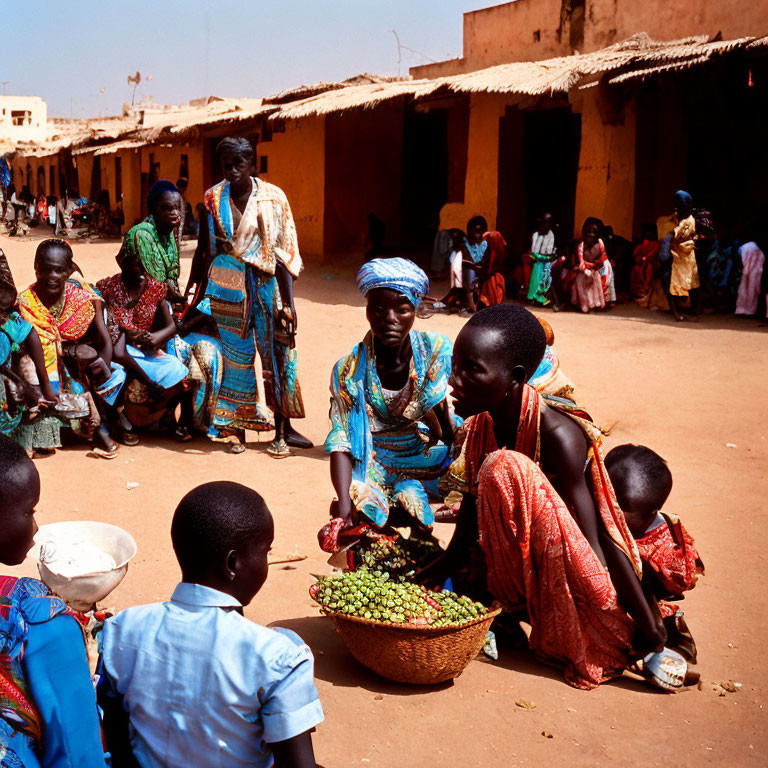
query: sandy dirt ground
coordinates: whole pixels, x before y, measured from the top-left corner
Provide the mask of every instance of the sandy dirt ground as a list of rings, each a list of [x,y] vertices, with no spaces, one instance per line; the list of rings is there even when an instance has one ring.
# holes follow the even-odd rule
[[[768,461],[768,411],[763,394],[768,374],[767,333],[754,322],[716,315],[693,325],[629,306],[600,315],[548,314],[564,370],[575,381],[578,400],[603,424],[618,420],[606,446],[632,441],[650,445],[670,462],[675,486],[666,510],[679,514],[694,536],[708,570],[685,602],[686,617],[698,644],[702,685],[673,696],[658,693],[629,676],[587,693],[568,687],[559,672],[537,664],[526,652],[502,652],[499,662],[474,661],[457,681],[432,689],[384,682],[352,660],[328,619],[322,618],[307,593],[313,573],[327,573],[326,557],[317,549],[316,531],[326,521],[332,492],[327,458],[319,447],[279,462],[265,454],[266,438],[250,433],[247,452],[237,456],[201,438],[185,445],[150,435],[111,462],[91,457],[86,445],[71,447],[37,463],[43,481],[38,523],[78,519],[109,521],[133,533],[139,550],[122,585],[102,604],[115,609],[168,598],[180,577],[168,537],[172,513],[181,496],[200,482],[222,478],[246,483],[263,493],[276,520],[275,551],[305,553],[309,559],[291,565],[272,565],[269,580],[245,614],[261,624],[278,623],[298,631],[315,651],[317,684],[326,716],[314,738],[318,760],[323,766],[543,766],[622,765],[626,766],[765,765],[768,748],[768,666],[761,655],[768,602],[765,588],[767,515],[765,496]],[[299,426],[320,446],[328,428],[328,381],[332,364],[362,338],[367,326],[352,272],[328,266],[310,267],[297,284],[300,376],[308,417]],[[75,246],[75,258],[91,281],[116,271],[114,242]],[[0,239],[21,288],[31,282],[35,240]],[[415,326],[456,336],[463,320],[438,315]],[[719,696],[714,685],[730,679],[743,684],[739,692]],[[28,561],[15,572],[33,576],[36,567]],[[515,706],[520,698],[536,703],[531,711]],[[185,247],[183,263],[189,269],[190,246]]]

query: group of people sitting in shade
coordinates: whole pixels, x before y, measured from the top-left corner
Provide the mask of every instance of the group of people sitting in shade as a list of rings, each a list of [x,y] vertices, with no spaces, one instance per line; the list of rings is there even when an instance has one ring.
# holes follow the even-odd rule
[[[703,569],[693,541],[676,517],[662,510],[672,488],[672,475],[664,460],[648,447],[624,444],[603,455],[600,430],[574,401],[561,395],[573,387],[537,374],[552,339],[550,329],[525,308],[507,303],[485,308],[472,315],[453,342],[443,335],[413,329],[416,312],[429,287],[427,275],[408,259],[390,258],[369,261],[357,274],[370,328],[364,339],[336,363],[331,374],[331,428],[326,441],[336,498],[318,540],[326,551],[339,550],[344,536],[391,535],[396,526],[428,531],[434,521],[433,502],[449,489],[461,493],[451,543],[411,578],[437,589],[449,583],[458,591],[505,610],[492,627],[501,644],[529,648],[540,661],[561,669],[569,685],[588,690],[633,668],[662,690],[674,691],[695,680],[696,647],[678,603]],[[106,620],[101,634],[97,692],[93,689],[76,615],[36,580],[4,577],[0,580],[2,632],[0,674],[11,705],[0,714],[0,730],[6,750],[25,766],[62,764],[104,765],[96,700],[102,711],[104,741],[115,765],[165,766],[218,765],[236,760],[255,765],[315,767],[311,732],[324,718],[313,679],[313,654],[294,633],[255,625],[241,615],[267,579],[267,553],[274,535],[273,521],[259,493],[233,482],[211,482],[195,488],[181,500],[171,522],[171,540],[183,575],[169,602],[128,608]],[[0,435],[0,561],[13,566],[22,561],[32,542],[40,483],[36,469],[19,443]]]
[[[551,212],[540,213],[526,252],[512,255],[500,231],[488,231],[486,219],[477,215],[468,222],[466,234],[461,229],[441,230],[436,237],[431,266],[435,275],[448,270],[451,288],[447,295],[422,312],[456,311],[466,317],[479,308],[500,303],[507,297],[525,300],[531,305],[559,310],[570,306],[586,313],[612,307],[617,301],[633,299],[639,306],[671,312],[677,320],[696,319],[702,311],[725,311],[748,317],[767,315],[768,277],[760,234],[742,226],[743,232],[726,246],[727,238],[719,237],[710,211],[694,207],[693,198],[682,189],[674,195],[674,214],[660,217],[655,224],[643,223],[641,237],[634,246],[594,216],[584,220],[579,239],[563,245]]]
[[[0,252],[0,431],[20,441],[31,456],[60,448],[62,426],[92,441],[94,452],[105,458],[116,458],[120,444],[136,445],[142,428],[162,428],[186,442],[196,432],[229,444],[233,453],[245,451],[244,430],[276,431],[267,451],[278,459],[290,455],[290,448],[309,448],[312,444],[292,427],[290,419],[304,417],[304,408],[296,371],[294,281],[302,269],[291,212],[284,192],[251,176],[252,148],[245,139],[223,139],[218,148],[225,179],[206,193],[207,222],[199,238],[187,291],[181,291],[178,234],[185,208],[179,190],[167,180],[156,183],[148,194],[149,217],[126,233],[117,257],[119,272],[92,285],[83,278],[67,241],[50,238],[39,243],[35,255],[35,283],[18,293],[6,257]],[[258,380],[255,365],[258,354],[264,382]]]
[[[0,189],[0,231],[11,236],[30,235],[30,228],[49,227],[56,236],[90,238],[94,236],[112,237],[120,233],[125,221],[121,199],[112,207],[108,190],[102,190],[93,201],[70,190],[64,190],[61,196],[41,195],[34,199],[27,185],[22,186],[21,192],[17,193],[14,183],[10,183],[5,190],[5,197]]]

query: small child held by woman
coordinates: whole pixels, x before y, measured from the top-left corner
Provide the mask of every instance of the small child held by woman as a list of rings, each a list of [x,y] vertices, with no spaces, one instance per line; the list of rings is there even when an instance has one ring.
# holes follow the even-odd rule
[[[692,675],[691,665],[696,663],[696,646],[677,602],[683,599],[683,593],[692,589],[697,583],[698,575],[704,573],[704,567],[692,538],[676,516],[663,512],[662,508],[672,490],[672,475],[664,459],[646,446],[624,444],[612,449],[605,458],[605,464],[629,529],[636,541],[644,569],[643,584],[657,601],[667,634],[667,646],[681,654],[688,663],[688,682]]]

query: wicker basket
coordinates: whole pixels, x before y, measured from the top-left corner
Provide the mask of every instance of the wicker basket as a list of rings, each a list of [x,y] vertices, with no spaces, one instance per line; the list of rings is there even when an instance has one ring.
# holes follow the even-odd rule
[[[337,613],[328,613],[352,655],[362,664],[383,677],[397,682],[428,685],[440,683],[458,677],[483,646],[486,634],[493,620],[502,611],[498,609],[458,626],[436,627],[386,623]]]

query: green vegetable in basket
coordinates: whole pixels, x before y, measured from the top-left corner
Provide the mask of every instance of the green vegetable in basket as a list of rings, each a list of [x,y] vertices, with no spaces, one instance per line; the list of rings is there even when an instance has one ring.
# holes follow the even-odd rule
[[[469,597],[457,595],[452,591],[432,592],[419,585],[390,579],[389,573],[369,570],[364,567],[356,571],[320,578],[314,596],[324,610],[379,621],[401,624],[406,623],[439,627],[459,625],[486,614],[489,610],[480,603],[473,602]]]

